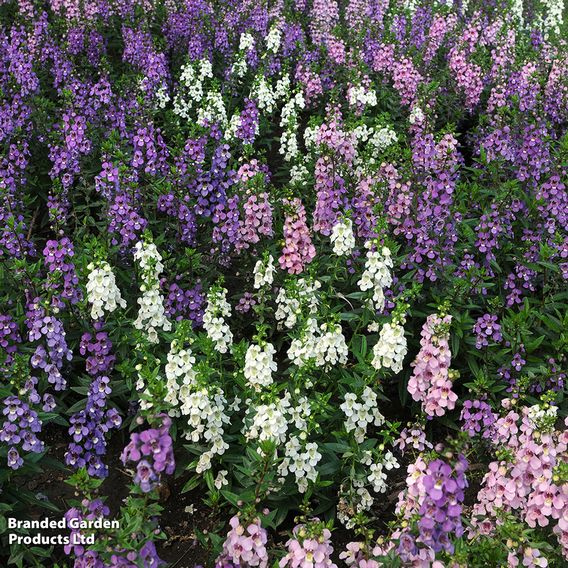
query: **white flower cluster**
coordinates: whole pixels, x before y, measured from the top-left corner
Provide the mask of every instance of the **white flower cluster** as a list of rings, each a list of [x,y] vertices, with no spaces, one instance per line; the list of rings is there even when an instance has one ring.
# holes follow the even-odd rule
[[[318,445],[314,442],[305,443],[300,439],[305,437],[303,432],[298,436],[292,435],[285,445],[285,456],[278,468],[278,474],[284,479],[290,472],[295,475],[297,487],[300,493],[306,493],[309,481],[315,482],[318,474],[316,468],[322,457],[318,450]]]
[[[289,97],[290,93],[290,89],[291,83],[290,79],[288,75],[284,75],[278,79],[274,88],[274,92],[276,100],[283,100]]]
[[[512,0],[510,10],[513,18],[517,20],[518,25],[522,28],[524,26],[523,5],[523,0]]]
[[[203,325],[208,337],[215,343],[215,348],[218,352],[223,354],[227,352],[233,341],[233,335],[229,327],[224,318],[231,316],[231,308],[226,299],[227,291],[226,288],[214,289],[207,294],[207,305],[204,312]]]
[[[120,291],[116,284],[115,276],[110,265],[104,261],[97,265],[90,263],[87,267],[89,271],[88,279],[86,287],[88,302],[92,305],[91,312],[91,316],[94,321],[103,317],[105,312],[112,313],[118,306],[125,308],[127,303],[122,299]]]
[[[254,277],[254,288],[259,289],[265,286],[269,286],[273,284],[274,279],[274,275],[276,271],[274,263],[274,259],[271,254],[265,262],[260,260],[256,263],[253,271]]]
[[[315,351],[317,340],[318,327],[317,320],[312,317],[308,318],[302,331],[300,337],[293,339],[287,353],[290,360],[299,367],[303,366],[310,360],[315,359],[316,356]]]
[[[407,342],[404,333],[404,327],[398,323],[394,322],[384,324],[379,335],[379,339],[373,350],[373,356],[372,365],[375,369],[390,368],[397,375],[402,369],[403,360],[407,353]]]
[[[416,106],[413,106],[409,115],[409,121],[411,125],[420,124],[424,121],[425,117],[425,116],[422,110],[419,106],[415,105]]]
[[[241,120],[240,113],[236,112],[238,113],[233,114],[229,122],[224,134],[227,140],[232,140],[236,139],[236,135],[239,128],[241,124]]]
[[[301,397],[298,402],[297,406],[292,406],[288,409],[288,413],[290,417],[289,422],[294,424],[298,430],[305,430],[307,427],[307,419],[311,414],[311,407],[309,401],[306,397]]]
[[[282,107],[280,125],[283,129],[280,141],[280,146],[279,153],[284,156],[284,161],[293,161],[299,154],[298,142],[296,133],[298,129],[298,111],[305,107],[305,101],[302,93],[297,93]]]
[[[170,100],[170,96],[168,92],[167,85],[163,84],[157,89],[155,94],[158,108],[163,109],[165,108],[167,104]]]
[[[259,75],[256,79],[252,88],[250,97],[256,99],[258,109],[269,114],[274,110],[278,101],[285,99],[289,94],[290,80],[287,74],[278,79],[274,87],[271,85],[264,75]]]
[[[301,305],[300,300],[294,297],[290,296],[284,287],[280,288],[280,289],[276,299],[277,309],[275,313],[275,317],[278,322],[278,329],[285,327],[289,329],[293,328],[297,321],[297,317],[301,314]]]
[[[389,471],[400,467],[400,465],[394,456],[391,451],[387,451],[380,462],[374,463],[367,463],[371,472],[366,479],[373,485],[373,490],[377,493],[384,493],[387,489],[386,481],[387,477],[385,470]]]
[[[180,396],[182,400],[181,411],[183,415],[187,417],[190,429],[184,436],[195,443],[203,440],[210,445],[210,449],[201,454],[196,468],[196,473],[201,473],[211,467],[211,460],[216,454],[221,455],[230,447],[223,439],[224,425],[230,422],[229,417],[225,414],[226,400],[220,390],[212,395],[208,389],[202,388],[190,393],[190,387],[180,389]]]
[[[528,408],[527,417],[537,430],[541,432],[546,432],[554,429],[557,418],[557,412],[558,408],[555,406],[551,406],[547,405],[541,406],[537,404]]]
[[[166,317],[163,301],[159,286],[159,277],[163,270],[162,258],[154,243],[139,241],[135,246],[134,259],[137,261],[142,274],[142,283],[139,288],[143,295],[138,298],[139,312],[134,324],[135,328],[146,332],[148,339],[151,343],[158,343],[157,327],[167,331],[171,330],[171,324]]]
[[[281,42],[282,37],[282,33],[278,27],[273,26],[266,37],[266,44],[268,52],[276,53],[278,52]]]
[[[374,147],[373,156],[376,158],[380,152],[382,152],[388,148],[388,147],[397,142],[398,138],[396,132],[392,128],[388,127],[382,127],[376,130],[375,130],[369,140],[370,144]]]
[[[239,50],[243,52],[248,52],[254,47],[255,43],[254,39],[252,35],[248,33],[242,33],[240,37],[239,46]]]
[[[223,125],[227,125],[227,113],[221,92],[215,90],[208,92],[203,103],[198,107],[197,122],[201,125],[217,122]]]
[[[304,143],[307,149],[313,149],[316,147],[316,143],[320,129],[320,126],[312,126],[314,127],[307,126],[304,131],[303,138],[304,136]]]
[[[214,484],[217,489],[220,490],[229,483],[227,479],[228,471],[226,470],[220,470],[217,475],[214,481]]]
[[[322,367],[331,367],[337,364],[344,364],[347,362],[348,350],[345,338],[342,332],[342,326],[338,323],[325,323],[320,326],[320,331],[315,348],[316,365]]]
[[[296,325],[298,318],[302,313],[305,307],[308,315],[312,315],[316,313],[319,304],[318,291],[321,287],[321,283],[317,280],[308,280],[301,277],[295,284],[294,288],[287,289],[283,287],[280,289],[276,299],[277,307],[275,317],[278,322],[278,329],[286,328],[291,329]]]
[[[369,467],[371,473],[369,475],[367,479],[369,483],[373,484],[373,490],[377,493],[381,493],[386,492],[387,486],[386,482],[387,476],[384,470],[383,464],[379,462],[380,463],[372,463]]]
[[[291,345],[288,351],[288,356],[292,362],[300,367],[306,364],[309,360],[313,360],[316,366],[321,367],[330,368],[338,364],[344,364],[347,362],[348,350],[341,326],[340,324],[324,323],[318,327],[316,318],[309,318],[303,331],[301,336],[292,340]]]
[[[277,371],[277,365],[273,357],[276,352],[274,347],[271,343],[267,343],[263,346],[256,344],[251,344],[248,348],[245,357],[244,375],[249,385],[257,391],[260,391],[262,387],[266,387],[273,383],[272,373]]]
[[[347,432],[354,431],[355,438],[358,443],[362,443],[366,435],[368,425],[373,423],[377,426],[381,426],[385,421],[384,417],[379,411],[377,407],[377,396],[371,388],[366,386],[361,397],[362,402],[358,402],[358,396],[354,393],[347,393],[345,396],[345,402],[340,405],[340,408],[346,416],[345,427]]]
[[[194,369],[195,362],[195,358],[189,348],[180,348],[176,339],[171,344],[170,350],[167,356],[167,362],[165,366],[167,395],[164,400],[172,407],[168,413],[173,416],[179,416],[180,412],[178,407],[180,403],[179,393],[180,389],[180,380],[182,385],[192,386],[196,384],[196,373]]]
[[[306,185],[308,176],[309,176],[309,172],[307,168],[302,164],[293,165],[290,169],[290,183],[299,185],[304,186]]]
[[[209,389],[199,386],[197,379],[197,374],[194,368],[195,359],[190,349],[179,345],[174,339],[167,357],[166,372],[166,384],[167,392],[165,401],[171,405],[170,415],[177,416],[182,415],[187,417],[189,429],[185,434],[186,438],[194,443],[205,441],[211,448],[201,454],[196,469],[196,473],[201,473],[211,467],[211,460],[215,454],[222,455],[228,448],[228,444],[223,440],[224,426],[230,422],[229,417],[225,414],[226,400],[221,390],[214,387]]]
[[[141,411],[147,411],[153,407],[152,394],[149,389],[140,373],[137,374],[138,378],[135,387],[139,394],[144,395],[139,397],[139,403]],[[138,364],[136,368],[139,372],[142,366]]]
[[[183,92],[177,94],[174,100],[173,110],[175,114],[185,119],[190,119],[190,110],[195,104],[199,105],[203,100],[205,95],[204,84],[207,79],[211,79],[213,75],[211,61],[204,59],[196,63],[191,62],[183,66],[180,78],[180,84],[183,88]]]
[[[403,7],[412,13],[413,15],[416,10],[418,4],[418,0],[404,0]],[[463,6],[462,9],[463,11]]]
[[[551,33],[559,34],[563,23],[563,13],[565,5],[564,0],[541,0],[546,10],[546,15],[543,22],[543,28],[545,39],[548,39]]]
[[[352,489],[349,493],[348,498],[342,495],[340,497],[337,508],[337,519],[347,528],[352,530],[355,526],[355,515],[370,510],[373,504],[373,497],[366,488],[363,480],[352,479]],[[340,494],[344,489],[343,484],[340,489]],[[353,488],[355,491],[353,494]]]
[[[242,78],[246,74],[248,67],[246,60],[246,56],[249,51],[253,48],[255,44],[254,39],[252,35],[248,33],[242,33],[240,37],[239,48],[239,53],[235,62],[232,67],[231,71],[234,76],[238,78]]]
[[[274,109],[276,102],[275,94],[271,86],[266,79],[264,75],[261,75],[256,81],[251,94],[257,101],[257,105],[259,110],[271,113]]]
[[[370,166],[374,166],[380,160],[382,161],[381,154],[388,148],[398,140],[397,134],[391,127],[387,126],[370,127],[364,124],[358,126],[352,131],[356,139],[358,144],[363,144],[367,152],[358,153],[357,157],[355,161],[356,171],[363,175],[369,172]]]
[[[271,440],[279,444],[283,444],[286,438],[286,434],[288,430],[288,421],[286,417],[286,413],[290,406],[290,396],[287,392],[284,397],[276,402],[258,405],[254,410],[254,414],[250,427],[246,428],[244,432],[247,440],[255,440],[264,441]],[[249,400],[246,404],[250,404]]]
[[[353,107],[356,106],[369,107],[373,107],[377,105],[377,96],[375,91],[371,89],[367,89],[362,85],[349,87],[347,95],[349,104]]]
[[[365,246],[368,250],[366,257],[365,269],[358,283],[359,288],[363,291],[373,289],[373,301],[375,309],[379,311],[383,309],[385,304],[384,289],[392,284],[392,276],[391,271],[393,264],[390,250],[384,246],[380,249],[374,249],[372,241],[368,241]]]
[[[332,229],[331,238],[334,253],[338,256],[346,256],[351,254],[356,245],[353,229],[353,225],[351,219],[345,219],[336,223]]]

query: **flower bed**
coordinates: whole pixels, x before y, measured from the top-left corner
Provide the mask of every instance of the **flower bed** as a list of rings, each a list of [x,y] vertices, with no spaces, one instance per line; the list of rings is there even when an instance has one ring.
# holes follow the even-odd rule
[[[568,53],[562,1],[461,1],[295,0],[273,2],[4,0],[0,4],[0,409],[0,563],[10,566],[155,567],[159,565],[245,568],[565,566],[568,561],[568,443],[565,392],[568,336]],[[32,540],[45,527],[62,532],[58,541]]]

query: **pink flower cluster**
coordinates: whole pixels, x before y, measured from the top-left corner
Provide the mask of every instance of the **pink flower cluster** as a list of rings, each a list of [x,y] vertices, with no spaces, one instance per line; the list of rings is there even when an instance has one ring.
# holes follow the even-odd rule
[[[568,464],[568,432],[566,428],[560,430],[541,428],[532,421],[530,415],[531,409],[525,407],[520,415],[512,409],[495,423],[493,441],[497,449],[501,451],[506,450],[509,458],[492,462],[484,478],[482,487],[477,496],[478,501],[473,510],[473,523],[478,533],[489,534],[494,530],[499,511],[517,512],[530,527],[546,527],[554,523],[553,531],[557,536],[565,558],[568,559],[568,484],[560,482],[554,471],[561,463]],[[526,566],[544,566],[541,561],[535,561],[531,564],[522,564]],[[568,417],[564,423],[568,427]]]
[[[389,70],[394,63],[395,57],[394,50],[394,45],[390,44],[379,44],[376,49],[374,53],[373,61],[372,66],[373,70],[377,72],[385,72]]]
[[[398,448],[403,456],[407,448],[411,448],[419,452],[423,452],[426,448],[431,449],[433,448],[432,444],[426,439],[426,434],[422,426],[417,424],[410,424],[402,430],[399,437],[393,445]]]
[[[327,146],[330,150],[334,151],[334,156],[340,157],[342,161],[349,165],[353,163],[357,155],[355,135],[351,132],[346,132],[341,128],[340,117],[332,118],[328,123],[324,122],[317,131],[316,136],[316,144]]]
[[[419,85],[422,81],[422,77],[415,67],[411,60],[403,56],[400,61],[395,64],[393,71],[393,85],[399,94],[403,105],[410,105],[416,97]]]
[[[261,236],[271,237],[273,233],[272,220],[272,207],[267,193],[264,192],[258,195],[253,194],[248,197],[243,206],[244,212],[244,220],[240,231],[242,236],[236,249],[243,248],[248,248],[248,244],[257,244],[260,240]]]
[[[430,417],[441,416],[448,410],[453,410],[458,396],[452,391],[452,385],[449,375],[449,368],[451,360],[451,354],[448,341],[450,336],[447,328],[451,321],[451,316],[447,315],[442,318],[436,314],[431,314],[427,319],[421,331],[421,348],[413,364],[414,370],[408,384],[408,390],[414,401],[421,401],[424,412]]]
[[[428,35],[426,53],[425,51],[424,60],[427,63],[431,63],[442,44],[446,35],[453,30],[457,23],[457,18],[455,14],[442,15],[438,14],[434,19],[430,27]]]
[[[509,567],[514,568],[520,565],[530,568],[544,567],[548,566],[548,560],[543,556],[541,554],[540,550],[529,546],[525,547],[521,547],[520,549],[509,552],[507,560]],[[519,557],[522,553],[522,565]]]
[[[292,200],[284,200],[285,206],[289,207],[292,211],[288,213],[285,220],[283,229],[285,242],[279,261],[281,268],[286,270],[291,274],[300,274],[304,269],[306,264],[310,263],[316,255],[316,251],[311,238],[311,234],[307,224],[305,208],[299,198],[295,198]]]
[[[333,28],[337,23],[339,19],[339,14],[338,3],[333,0],[314,0],[311,12],[310,33],[314,44],[319,45],[327,43],[332,37],[331,32]]]
[[[399,95],[403,105],[410,105],[416,98],[419,86],[423,79],[411,60],[406,57],[399,57],[395,56],[395,47],[391,44],[379,44],[374,54],[372,66],[374,71],[383,73],[388,76],[392,76],[393,85]]]
[[[263,568],[267,568],[269,559],[266,547],[267,539],[267,533],[260,523],[260,519],[256,518],[246,527],[242,524],[238,515],[234,515],[229,521],[231,528],[224,543],[221,557],[217,559],[216,566],[224,566],[231,563],[242,568],[256,567]]]
[[[286,544],[288,551],[287,555],[279,561],[280,568],[337,568],[337,565],[330,559],[334,549],[331,544],[331,532],[326,528],[322,526],[318,519],[314,519],[314,523],[307,525],[301,524],[296,526],[293,531],[294,537],[288,540]]]
[[[468,110],[472,110],[479,102],[483,88],[482,71],[480,67],[468,60],[465,52],[456,47],[450,51],[449,60],[449,67],[452,72],[459,87],[464,93],[466,98],[465,105]]]

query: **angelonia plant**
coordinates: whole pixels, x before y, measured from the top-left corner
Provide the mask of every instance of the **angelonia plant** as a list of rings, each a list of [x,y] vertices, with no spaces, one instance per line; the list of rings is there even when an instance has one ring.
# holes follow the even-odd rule
[[[568,188],[568,15],[563,0],[121,0],[0,0],[0,566],[155,568],[187,562],[203,568],[560,567],[568,565]],[[70,543],[45,547],[11,543],[8,518],[66,518]],[[42,485],[52,472],[67,482],[70,499]],[[190,543],[191,559],[178,547],[172,541]]]

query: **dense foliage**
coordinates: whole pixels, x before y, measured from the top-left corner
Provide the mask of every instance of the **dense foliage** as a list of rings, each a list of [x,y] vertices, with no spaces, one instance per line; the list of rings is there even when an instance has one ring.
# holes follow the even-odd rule
[[[562,0],[421,1],[417,0],[120,0],[0,0],[0,542],[0,562],[22,566],[158,567],[164,488],[178,477],[210,513],[214,529],[200,535],[204,567],[228,567],[565,566],[568,561],[568,442],[565,395],[568,335],[568,52]],[[94,544],[55,548],[8,543],[7,517],[28,518],[30,508],[43,507],[68,520],[119,519],[120,528],[72,529],[96,536]],[[108,446],[113,436],[125,436],[121,467],[131,475],[130,493],[120,510],[111,512],[100,484],[109,475]],[[78,499],[64,512],[27,484],[39,471],[62,467]],[[61,455],[49,446],[54,437],[67,444]]]

